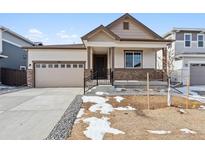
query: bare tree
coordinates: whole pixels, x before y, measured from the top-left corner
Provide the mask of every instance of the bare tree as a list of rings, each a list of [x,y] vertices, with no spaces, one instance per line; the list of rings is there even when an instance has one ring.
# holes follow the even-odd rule
[[[168,106],[171,106],[172,104],[172,99],[171,95],[172,97],[171,82],[171,78],[174,71],[174,53],[171,47],[171,44],[169,44],[166,49],[167,50],[162,51],[162,56],[157,58],[160,60],[158,61],[161,61],[163,73],[165,73],[167,77],[168,91],[167,98],[167,102]],[[166,55],[163,55],[164,54]],[[164,57],[165,56],[167,57]]]

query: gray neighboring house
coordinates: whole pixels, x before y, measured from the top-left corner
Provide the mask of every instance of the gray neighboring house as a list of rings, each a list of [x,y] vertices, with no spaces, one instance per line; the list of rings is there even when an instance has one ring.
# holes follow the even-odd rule
[[[168,48],[168,52],[173,52],[174,58],[174,71],[172,77],[172,81],[180,82],[184,85],[186,85],[187,81],[189,81],[191,85],[205,85],[205,44],[204,40],[205,34],[205,28],[174,28],[163,37],[166,39],[170,39],[175,40]]]
[[[27,52],[23,49],[21,48],[24,46],[33,46],[34,44],[33,42],[26,38],[20,35],[5,27],[1,26],[0,27],[0,69],[3,68],[17,69],[18,70],[22,69],[26,69],[27,63]],[[0,75],[1,77],[1,72]]]

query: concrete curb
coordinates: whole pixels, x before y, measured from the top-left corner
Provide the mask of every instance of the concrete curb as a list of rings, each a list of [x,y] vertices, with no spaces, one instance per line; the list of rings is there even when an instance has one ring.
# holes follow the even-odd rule
[[[79,111],[82,104],[82,98],[81,100],[82,95],[77,95],[67,109],[64,113],[60,120],[55,126],[50,133],[46,139],[47,140],[63,140],[67,138],[71,133],[73,125]]]

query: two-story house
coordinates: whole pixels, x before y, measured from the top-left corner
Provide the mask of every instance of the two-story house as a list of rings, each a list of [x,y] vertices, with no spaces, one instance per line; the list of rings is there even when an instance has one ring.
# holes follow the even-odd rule
[[[168,48],[169,52],[173,53],[174,57],[173,68],[172,81],[179,82],[180,82],[185,85],[186,85],[188,81],[191,85],[204,85],[205,83],[205,46],[204,41],[205,33],[205,29],[197,28],[174,28],[163,37],[166,39],[170,39],[174,40]]]
[[[27,52],[23,49],[21,48],[24,46],[33,46],[34,44],[33,42],[28,39],[24,37],[5,27],[1,26],[0,27],[0,83],[1,81],[1,68],[6,68],[18,70],[25,70],[27,67]]]
[[[0,62],[0,66],[2,67],[14,69],[26,69],[27,63],[27,51],[26,53],[24,49],[22,49],[22,46],[33,46],[34,44],[33,42],[26,38],[5,27],[1,27],[0,25],[0,58],[1,56]]]

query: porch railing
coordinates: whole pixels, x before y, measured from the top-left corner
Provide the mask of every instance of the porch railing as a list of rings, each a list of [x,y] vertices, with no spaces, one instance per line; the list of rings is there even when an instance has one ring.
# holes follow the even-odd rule
[[[113,77],[113,71],[111,71],[111,69],[107,71],[107,78],[105,79],[103,79],[99,77],[99,73],[97,71],[95,72],[90,72],[92,73],[88,76],[84,78],[84,94],[94,87],[100,85],[113,85],[114,80]]]

